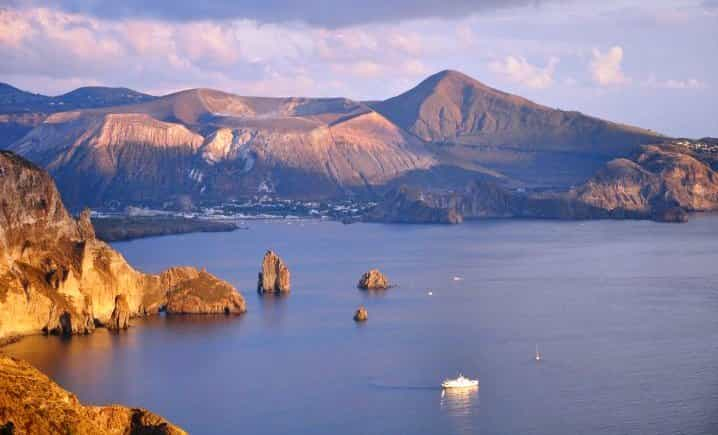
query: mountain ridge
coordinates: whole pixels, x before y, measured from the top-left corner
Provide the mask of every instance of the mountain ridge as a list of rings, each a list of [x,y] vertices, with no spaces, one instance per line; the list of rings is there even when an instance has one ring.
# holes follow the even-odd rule
[[[243,96],[209,88],[188,89],[139,102],[77,109],[50,115],[7,147],[48,168],[71,206],[102,206],[109,202],[161,204],[173,198],[188,197],[195,202],[245,198],[267,194],[290,198],[313,199],[349,196],[377,197],[403,180],[429,187],[458,188],[479,176],[513,188],[567,189],[588,179],[608,161],[629,155],[643,145],[661,143],[669,138],[647,130],[606,121],[576,112],[554,109],[490,87],[462,73],[449,69],[430,76],[400,95],[378,102],[362,102],[340,97],[327,98]]]

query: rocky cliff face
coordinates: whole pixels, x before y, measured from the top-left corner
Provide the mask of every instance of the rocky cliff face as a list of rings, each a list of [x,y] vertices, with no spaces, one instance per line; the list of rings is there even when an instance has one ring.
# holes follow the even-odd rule
[[[637,213],[648,215],[667,208],[678,207],[688,211],[704,211],[716,209],[718,205],[718,174],[706,164],[687,154],[671,149],[655,146],[645,146],[633,160],[617,159],[610,162],[597,175],[569,193],[577,200],[595,207],[615,212]]]
[[[136,434],[180,435],[186,432],[159,416],[141,408],[131,408],[117,405],[103,406],[82,405],[76,396],[62,388],[46,376],[27,363],[13,358],[0,356],[0,433],[17,434],[86,434],[109,435]]]
[[[198,278],[201,272],[191,267],[172,268],[157,275],[146,274],[133,269],[119,253],[103,242],[95,239],[87,211],[77,221],[69,215],[51,178],[47,173],[23,159],[7,152],[0,152],[0,315],[0,340],[13,336],[45,332],[63,334],[91,333],[96,324],[121,327],[127,314],[135,316],[155,313],[168,304],[168,291]],[[202,291],[208,288],[207,294],[214,294],[214,286],[221,286],[234,295],[235,290],[206,272],[202,280],[193,284],[196,293],[202,297]]]
[[[456,206],[450,203],[455,199],[450,195],[435,195],[413,188],[404,186],[387,193],[381,203],[369,211],[364,219],[371,221],[394,223],[414,223],[418,224],[427,223],[456,224],[463,222],[463,216],[457,212]]]
[[[671,147],[650,145],[642,147],[629,158],[614,159],[583,184],[564,192],[530,193],[512,192],[492,182],[476,181],[461,191],[447,192],[424,192],[403,188],[386,196],[385,200],[367,214],[366,219],[385,222],[448,223],[448,216],[456,216],[455,221],[487,217],[522,217],[560,219],[629,218],[676,222],[686,221],[686,212],[718,210],[718,174],[709,166],[691,155]]]
[[[273,251],[269,250],[265,254],[258,277],[258,293],[277,293],[290,291],[290,273],[288,268],[281,258]]]

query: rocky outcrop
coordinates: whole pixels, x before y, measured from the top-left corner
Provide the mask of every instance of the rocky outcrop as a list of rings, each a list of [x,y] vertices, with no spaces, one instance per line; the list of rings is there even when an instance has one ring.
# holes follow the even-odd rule
[[[168,301],[165,309],[168,314],[243,314],[246,310],[246,304],[244,299],[229,283],[217,279],[205,271],[201,271],[196,278],[182,281],[170,290],[168,294]]]
[[[362,322],[368,320],[368,313],[367,309],[363,306],[360,306],[356,311],[353,318],[356,322]]]
[[[168,303],[168,292],[183,282],[196,279],[201,274],[197,269],[189,267],[172,268],[158,275],[145,274],[136,270],[113,248],[94,237],[94,231],[89,221],[89,212],[84,212],[78,220],[73,219],[65,208],[50,176],[44,171],[23,159],[7,152],[0,152],[0,340],[13,336],[44,332],[56,334],[82,334],[92,332],[95,324],[109,325],[122,320],[126,311],[123,302],[118,313],[117,297],[123,294],[131,317],[156,313]],[[204,284],[212,285],[221,281],[206,273],[204,281],[195,283],[195,291],[199,292]]]
[[[643,217],[662,216],[671,209],[680,208],[686,211],[705,211],[718,209],[718,174],[709,166],[690,155],[668,147],[646,146],[632,159],[617,159],[610,162],[595,176],[579,187],[571,191],[569,195],[576,200],[617,215],[638,215]],[[667,214],[677,216],[675,211]]]
[[[78,227],[79,237],[84,240],[90,240],[96,238],[95,230],[93,224],[91,220],[91,211],[88,209],[84,209],[81,213],[78,220]]]
[[[99,239],[107,242],[136,239],[138,238],[197,232],[230,232],[239,228],[234,222],[216,221],[212,220],[177,216],[127,216],[125,217],[105,217],[93,219],[93,225]]]
[[[290,273],[288,268],[280,257],[270,249],[265,254],[258,277],[258,293],[277,293],[290,291]]]
[[[117,331],[129,328],[129,320],[131,316],[130,308],[126,296],[122,294],[115,297],[115,307],[112,313],[109,321],[106,326],[108,329]]]
[[[147,410],[116,405],[104,406],[83,405],[75,395],[65,390],[39,371],[26,362],[13,358],[0,356],[0,433],[33,434],[49,434],[60,433],[110,435],[135,434],[157,434],[176,435],[187,434],[183,430],[161,417]]]
[[[651,219],[664,222],[684,222],[687,218],[687,212],[718,210],[718,174],[710,166],[691,155],[671,147],[651,145],[643,147],[629,158],[621,158],[610,161],[590,179],[571,190],[559,192],[527,193],[507,190],[494,183],[484,181],[472,183],[462,191],[444,192],[432,192],[412,191],[406,188],[386,195],[386,199],[367,214],[366,219],[387,222],[445,223],[450,212],[466,219],[473,219],[485,217],[516,217],[558,219]]]
[[[388,289],[390,286],[388,279],[377,269],[372,269],[363,274],[357,285],[358,288],[366,290],[377,290]]]
[[[428,199],[429,195],[417,189],[402,186],[398,189],[388,193],[380,204],[369,211],[364,220],[394,223],[407,223],[426,224],[430,223],[449,224],[458,224],[464,220],[453,205],[439,206]]]

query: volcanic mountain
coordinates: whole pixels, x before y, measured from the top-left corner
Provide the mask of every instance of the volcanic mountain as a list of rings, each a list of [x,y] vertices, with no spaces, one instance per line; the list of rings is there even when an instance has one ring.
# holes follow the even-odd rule
[[[627,155],[635,150],[638,145],[659,141],[661,136],[651,131],[606,121],[576,112],[559,110],[540,105],[524,98],[494,89],[460,72],[448,70],[430,76],[412,89],[400,95],[371,105],[378,111],[401,127],[430,144],[431,149],[449,163],[471,168],[477,165],[490,168],[507,176],[531,185],[563,186],[576,183],[585,179],[610,158]]]
[[[288,196],[313,197],[339,196],[353,190],[361,191],[386,182],[408,171],[429,168],[436,162],[420,141],[365,105],[342,98],[328,99],[243,97],[208,89],[195,89],[170,95],[141,104],[55,113],[9,148],[47,168],[56,177],[58,185],[68,203],[100,205],[113,200],[128,202],[154,202],[181,195],[206,199],[249,196],[265,192]]]
[[[121,105],[149,101],[155,97],[125,88],[97,87],[83,87],[59,96],[52,97],[24,91],[4,83],[0,83],[0,148],[5,148],[20,138],[44,120],[51,113],[84,108],[90,108]]]
[[[10,149],[47,168],[55,178],[65,200],[73,206],[100,206],[117,201],[124,203],[162,203],[173,198],[214,201],[268,194],[284,197],[315,199],[353,195],[376,196],[385,190],[406,183],[432,188],[456,188],[475,178],[489,179],[510,187],[549,187],[565,189],[588,179],[609,160],[630,155],[642,145],[661,142],[666,139],[653,132],[589,117],[583,114],[552,109],[491,88],[457,71],[444,71],[431,76],[412,89],[387,101],[364,103],[342,98],[280,98],[246,97],[208,89],[193,89],[155,98],[100,100],[108,103],[51,114],[21,138],[10,145]]]

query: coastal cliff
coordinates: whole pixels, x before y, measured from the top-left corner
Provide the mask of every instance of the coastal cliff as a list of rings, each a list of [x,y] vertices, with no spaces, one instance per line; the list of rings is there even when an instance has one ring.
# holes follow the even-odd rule
[[[139,316],[156,313],[168,305],[169,291],[190,283],[199,301],[205,302],[203,292],[206,288],[213,295],[207,303],[195,304],[194,312],[217,312],[215,292],[220,288],[224,298],[235,301],[230,312],[237,313],[245,311],[242,296],[228,284],[209,274],[190,267],[174,267],[156,275],[143,273],[135,269],[113,248],[96,238],[87,211],[77,220],[73,219],[66,210],[53,181],[47,172],[12,153],[1,151],[0,156],[0,313],[0,341],[13,337],[43,332],[61,334],[90,334],[97,325],[123,328],[125,316]]]
[[[368,212],[364,219],[370,221],[414,223],[459,223],[465,219],[514,217],[552,219],[648,219],[667,222],[685,222],[688,212],[718,210],[718,174],[709,165],[690,154],[670,146],[649,145],[629,157],[611,160],[593,176],[580,185],[566,191],[530,193],[509,190],[491,181],[476,180],[459,191],[425,191],[403,187],[387,194],[382,202]]]
[[[39,371],[26,362],[5,356],[0,358],[0,434],[49,434],[53,433],[110,435],[137,434],[180,435],[187,433],[163,418],[145,409],[117,405],[101,406],[83,405],[75,395],[65,390]]]

